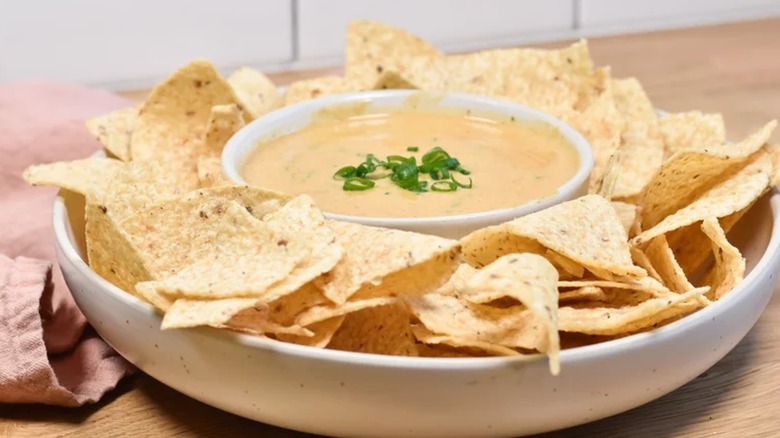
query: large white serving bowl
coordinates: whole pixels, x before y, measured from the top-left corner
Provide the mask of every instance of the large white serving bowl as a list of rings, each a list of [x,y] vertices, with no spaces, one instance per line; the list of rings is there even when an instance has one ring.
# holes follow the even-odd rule
[[[125,358],[159,381],[206,404],[255,420],[300,431],[337,436],[392,437],[411,436],[450,437],[515,436],[565,428],[613,415],[654,400],[695,378],[728,353],[756,322],[771,295],[780,263],[780,195],[773,193],[762,198],[730,235],[748,260],[749,275],[734,291],[712,306],[655,331],[600,344],[562,351],[560,376],[551,376],[544,358],[406,358],[316,349],[210,328],[160,331],[161,318],[150,306],[116,288],[92,271],[83,259],[83,201],[65,193],[55,201],[53,218],[58,260],[76,302],[99,334]]]
[[[478,229],[508,221],[584,195],[588,188],[588,182],[594,163],[594,159],[591,146],[582,135],[564,122],[544,112],[513,102],[463,93],[410,90],[378,90],[329,96],[303,102],[279,109],[255,120],[236,133],[226,144],[221,157],[222,173],[235,184],[246,185],[241,170],[246,159],[258,146],[259,142],[298,131],[310,124],[320,111],[346,107],[368,113],[405,111],[414,110],[479,115],[494,119],[522,122],[543,122],[553,126],[578,154],[579,166],[577,172],[552,195],[512,207],[473,213],[433,217],[377,217],[357,216],[324,212],[325,216],[333,219],[358,223],[365,225],[398,229],[436,235],[449,238],[460,238]]]

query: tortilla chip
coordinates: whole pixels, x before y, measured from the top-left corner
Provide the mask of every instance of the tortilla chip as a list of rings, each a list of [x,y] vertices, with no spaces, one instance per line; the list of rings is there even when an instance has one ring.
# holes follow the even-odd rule
[[[594,165],[589,184],[589,193],[595,193],[598,185],[603,179],[611,158],[619,148],[625,123],[622,114],[617,110],[612,90],[609,68],[595,69],[593,80],[594,84],[588,86],[588,90],[593,90],[597,92],[584,93],[588,98],[579,100],[576,108],[557,116],[563,120],[583,135],[591,145],[594,156]]]
[[[710,288],[699,288],[673,297],[665,298],[653,298],[636,305],[619,308],[600,307],[590,308],[561,307],[558,312],[559,324],[559,330],[567,332],[574,332],[595,335],[623,335],[640,331],[651,327],[670,318],[688,313],[699,308],[704,305],[697,299]]]
[[[287,106],[329,95],[347,93],[360,91],[361,87],[356,83],[348,81],[342,77],[334,76],[323,77],[298,81],[291,84],[287,89],[284,98],[284,105]]]
[[[392,284],[403,284],[404,289],[395,291],[413,294],[424,293],[441,286],[457,267],[458,261],[457,257],[460,247],[459,242],[434,236],[389,229],[370,227],[346,222],[332,221],[328,223],[336,235],[337,240],[344,250],[344,255],[332,270],[317,281],[326,296],[335,303],[342,304],[364,287],[381,285],[385,278],[394,273],[398,273]],[[432,265],[425,271],[436,273],[440,264],[444,264],[444,279],[429,275],[414,275],[400,272],[434,259],[440,261]],[[365,298],[377,295],[375,291],[366,291],[361,295]]]
[[[621,144],[620,148],[621,156],[620,167],[612,195],[613,199],[633,201],[642,191],[663,163],[664,145],[657,128],[657,123],[629,122],[621,137]]]
[[[630,248],[632,259],[636,265],[641,267],[648,272],[648,276],[663,284],[663,280],[657,272],[653,266],[648,256],[640,249],[632,245]]]
[[[90,267],[99,275],[111,283],[130,294],[138,296],[135,290],[136,283],[153,279],[153,274],[140,253],[133,246],[128,237],[114,219],[102,206],[92,203],[87,203],[85,211],[86,220],[85,231],[85,237],[87,245],[87,254]]]
[[[228,321],[236,314],[245,309],[252,306],[255,302],[250,298],[228,298],[230,299],[210,300],[177,299],[169,309],[165,312],[161,326],[162,330],[203,326],[219,327]]]
[[[260,302],[270,302],[285,294],[291,293],[332,267],[340,257],[340,248],[330,252],[326,247],[334,245],[335,239],[320,212],[314,208],[311,199],[301,195],[267,217],[265,221],[259,221],[250,215],[244,207],[235,202],[227,203],[225,211],[212,232],[216,234],[209,248],[191,264],[156,284],[158,292],[171,296],[195,299],[206,299],[244,297],[254,297]],[[324,265],[307,259],[320,257],[314,250],[321,250],[330,257]],[[294,276],[290,275],[296,267],[303,265],[306,269],[300,269]],[[320,269],[311,269],[310,265],[315,265]]]
[[[420,325],[416,325],[411,328],[416,339],[426,344],[438,345],[440,344],[458,348],[476,349],[489,355],[498,356],[517,356],[521,354],[518,351],[496,344],[457,337],[456,336],[438,335]],[[461,354],[447,354],[441,355],[446,357],[473,356],[473,353],[465,353]],[[433,357],[442,357],[438,355]]]
[[[642,122],[646,124],[653,124],[657,122],[658,118],[654,107],[639,81],[635,77],[623,79],[612,79],[612,89],[617,109],[622,113],[625,119],[629,122]]]
[[[67,162],[58,162],[47,164],[30,166],[23,172],[23,177],[28,184],[35,186],[55,186],[76,192],[85,196],[89,202],[101,203],[108,187],[114,176],[124,165],[121,161],[107,158],[91,158]]]
[[[728,174],[746,163],[759,148],[766,143],[776,125],[776,120],[768,123],[761,129],[738,144],[718,145],[711,145],[683,150],[670,157],[662,166],[646,186],[639,198],[639,205],[642,210],[642,225],[646,228],[654,227],[666,217],[692,202]]]
[[[450,295],[455,296],[464,288],[466,283],[477,271],[476,269],[465,263],[460,263],[454,272],[444,285],[434,291],[435,293],[443,295]]]
[[[601,175],[599,180],[592,183],[592,187],[590,192],[598,195],[602,197],[606,200],[611,201],[615,192],[616,187],[618,180],[620,177],[622,157],[622,151],[619,147],[611,155],[601,171]]]
[[[557,271],[549,262],[542,257],[534,254],[510,254],[500,258],[476,273],[470,278],[461,292],[460,297],[475,303],[485,303],[506,297],[515,300],[533,314],[538,323],[544,326],[547,333],[546,342],[541,342],[533,348],[549,355],[551,372],[554,376],[559,373],[558,352],[560,350],[556,320],[556,312],[558,300]]]
[[[266,76],[262,73],[249,67],[242,67],[229,76],[227,80],[237,96],[243,108],[249,115],[251,119],[255,119],[281,106],[282,104],[282,97],[278,90],[277,86]]]
[[[585,268],[581,265],[549,249],[544,252],[544,257],[555,266],[562,277],[571,278],[580,278],[584,276],[585,272]]]
[[[296,319],[297,324],[305,327],[334,317],[347,315],[364,309],[397,303],[400,299],[393,297],[381,297],[358,301],[350,301],[340,305],[332,304],[317,306],[311,308],[298,315]]]
[[[771,186],[776,186],[780,185],[780,144],[766,144],[765,149],[769,154],[772,161],[773,167],[773,175],[771,181]]]
[[[555,268],[543,257],[533,254],[510,254],[500,258],[477,272],[469,279],[459,292],[460,297],[474,303],[484,304],[502,298],[509,298],[537,312],[549,312],[557,305],[557,288],[558,274]]]
[[[298,290],[282,296],[270,302],[263,304],[268,308],[269,318],[276,323],[281,325],[288,326],[295,324],[297,317],[305,311],[314,307],[332,304],[314,284],[314,281],[301,286]]]
[[[768,187],[772,171],[771,161],[765,152],[760,151],[750,163],[725,180],[714,186],[693,202],[671,215],[666,217],[656,225],[632,239],[633,244],[639,246],[645,244],[655,237],[700,221],[707,217],[724,217],[745,208],[761,196]]]
[[[346,315],[344,321],[326,348],[347,351],[403,356],[417,356],[418,354],[411,328],[410,320],[411,316],[409,311],[403,303],[396,303],[383,306],[368,308]]]
[[[722,114],[704,114],[698,111],[670,114],[661,118],[659,127],[665,144],[665,158],[678,152],[691,148],[700,148],[705,146],[725,144],[726,140],[726,132],[724,120]]]
[[[398,72],[387,70],[381,74],[372,88],[377,90],[382,89],[416,89],[417,87],[399,74]]]
[[[206,154],[208,150],[202,139],[205,133],[212,109],[215,105],[237,104],[238,100],[232,89],[210,62],[202,60],[196,60],[181,68],[153,89],[140,110],[135,129],[131,138],[130,150],[133,160],[163,160],[184,190],[197,187],[197,161],[199,156]]]
[[[594,286],[585,286],[573,290],[563,291],[559,291],[559,303],[565,303],[579,301],[607,301],[607,296],[602,288]]]
[[[210,189],[202,189],[178,198],[162,201],[136,213],[120,222],[120,226],[127,234],[129,239],[148,265],[155,278],[160,279],[174,274],[197,260],[205,260],[213,252],[214,241],[240,240],[244,236],[227,234],[217,235],[216,232],[226,220],[224,214],[231,201],[237,202],[256,217],[262,218],[267,214],[277,210],[289,200],[285,195],[256,188],[227,186]],[[242,246],[240,241],[235,245]]]
[[[667,238],[677,260],[684,272],[689,276],[695,275],[700,266],[705,262],[711,253],[711,239],[702,230],[700,224],[694,223],[669,233]],[[758,200],[758,198],[746,207],[734,213],[719,219],[719,225],[727,234],[733,227],[751,208]]]
[[[198,176],[198,181],[199,188],[209,188],[232,184],[233,183],[222,175],[221,160],[219,156],[201,156],[198,160],[197,168]]]
[[[404,30],[381,23],[369,20],[356,20],[349,23],[347,29],[345,75],[349,80],[354,82],[360,87],[366,89],[375,84],[385,69],[393,70],[392,65],[393,60],[403,56],[413,56],[436,57],[442,55],[438,50],[418,37]]]
[[[656,271],[661,278],[663,283],[671,290],[679,293],[683,293],[695,288],[688,280],[685,273],[678,263],[664,235],[661,235],[654,238],[645,251],[645,253],[651,262]]]
[[[166,166],[159,162],[149,161],[134,161],[126,164],[114,174],[107,186],[103,203],[109,214],[113,216],[118,223],[127,217],[150,206],[155,203],[178,196],[177,182],[174,177],[166,173]]]
[[[283,334],[306,337],[310,337],[315,336],[313,332],[305,328],[295,325],[285,326],[272,321],[267,307],[254,305],[254,307],[248,307],[236,313],[220,327],[227,328],[249,334],[259,335],[274,334]]]
[[[551,372],[557,375],[558,367],[557,357],[558,351],[558,334],[554,320],[543,317],[521,306],[515,306],[508,308],[498,308],[467,302],[454,297],[432,294],[429,294],[409,300],[410,307],[413,313],[427,329],[436,334],[458,339],[464,342],[475,342],[499,345],[511,348],[537,349],[548,354]],[[554,316],[554,308],[551,312],[544,311],[544,315]]]
[[[153,305],[157,309],[163,313],[167,311],[173,304],[176,300],[176,298],[172,298],[164,295],[158,292],[156,287],[157,281],[143,281],[135,284],[135,290],[138,296],[142,299]]]
[[[629,203],[618,201],[612,201],[611,205],[614,209],[627,234],[629,235],[636,221],[638,213],[638,209],[636,205]]]
[[[595,274],[606,276],[605,272],[620,276],[639,278],[646,276],[646,272],[632,263],[626,232],[610,203],[597,195],[588,195],[509,222],[504,224],[479,230],[462,239],[463,251],[466,261],[475,266],[484,266],[502,255],[515,252],[538,252],[533,243],[550,249],[578,263]]]
[[[602,288],[639,290],[651,293],[658,292],[668,292],[668,288],[651,277],[645,277],[639,280],[632,280],[628,279],[620,282],[588,279],[589,280],[568,281],[564,280],[558,281],[558,288],[564,288],[599,287]]]
[[[717,219],[711,217],[703,220],[702,225],[702,231],[712,240],[712,249],[714,256],[714,265],[710,273],[705,278],[710,287],[710,291],[707,296],[711,299],[718,300],[734,288],[737,284],[743,280],[746,270],[746,262],[740,251],[727,240],[724,230],[720,226]]]
[[[306,329],[313,333],[313,336],[299,336],[282,333],[276,335],[277,339],[286,342],[317,348],[325,348],[330,342],[332,338],[343,322],[345,318],[344,316],[338,316],[309,325]]]
[[[236,104],[225,104],[212,107],[206,127],[204,139],[207,155],[219,157],[225,145],[230,138],[244,126],[244,117],[240,105]]]
[[[120,160],[127,162],[131,160],[130,149],[130,139],[135,126],[138,115],[138,107],[128,107],[111,112],[107,114],[86,120],[85,124],[86,128],[105,148],[109,153]]]

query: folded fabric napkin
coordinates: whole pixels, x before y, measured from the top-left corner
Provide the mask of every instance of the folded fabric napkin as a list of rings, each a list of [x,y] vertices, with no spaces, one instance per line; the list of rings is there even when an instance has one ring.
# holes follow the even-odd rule
[[[127,101],[111,94],[74,85],[39,81],[0,85],[0,402],[39,403],[74,406],[95,402],[134,369],[90,330],[85,330],[86,320],[75,304],[56,265],[51,227],[51,208],[56,189],[31,188],[21,178],[22,171],[29,165],[47,162],[84,158],[101,147],[84,128],[84,119],[128,105]]]

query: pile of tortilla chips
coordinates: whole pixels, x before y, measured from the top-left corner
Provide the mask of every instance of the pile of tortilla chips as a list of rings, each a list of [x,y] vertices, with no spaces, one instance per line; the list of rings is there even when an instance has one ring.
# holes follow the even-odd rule
[[[694,312],[729,293],[745,277],[745,259],[727,237],[728,231],[778,179],[779,148],[765,144],[775,126],[774,120],[739,143],[727,143],[722,116],[690,112],[659,117],[637,79],[611,79],[609,68],[595,68],[584,41],[559,50],[502,49],[449,57],[408,32],[374,22],[357,20],[348,27],[345,75],[293,83],[282,96],[268,78],[256,71],[243,68],[225,80],[211,63],[199,60],[186,65],[154,89],[143,105],[124,109],[87,121],[87,127],[105,147],[109,157],[33,166],[24,175],[30,184],[58,186],[85,195],[87,256],[92,269],[118,287],[152,304],[163,313],[162,329],[208,326],[229,329],[309,346],[378,354],[444,357],[547,354],[552,372],[557,374],[559,349],[644,332]],[[457,241],[426,235],[327,220],[307,195],[292,197],[258,187],[234,186],[220,176],[219,156],[228,138],[246,123],[282,105],[331,94],[374,88],[410,88],[466,92],[515,101],[550,112],[580,130],[593,145],[596,161],[590,195],[502,224],[477,231]]]

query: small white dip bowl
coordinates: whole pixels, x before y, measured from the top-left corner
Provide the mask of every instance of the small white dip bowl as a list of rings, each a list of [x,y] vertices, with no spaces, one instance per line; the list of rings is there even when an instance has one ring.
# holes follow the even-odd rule
[[[406,230],[452,238],[459,238],[477,229],[505,222],[581,196],[586,193],[594,161],[591,147],[585,138],[565,123],[545,113],[511,102],[458,93],[442,93],[407,90],[383,90],[331,96],[304,102],[277,110],[250,123],[233,136],[225,146],[222,156],[222,170],[224,175],[236,184],[248,184],[240,173],[245,161],[262,141],[289,134],[305,128],[321,110],[343,107],[357,107],[366,112],[388,112],[409,110],[411,101],[417,110],[454,112],[462,111],[477,115],[486,114],[506,120],[512,119],[520,123],[528,121],[541,121],[555,127],[577,152],[579,159],[579,168],[575,175],[562,185],[553,195],[514,207],[474,213],[442,216],[397,218],[357,216],[324,212],[328,218],[374,226]]]

